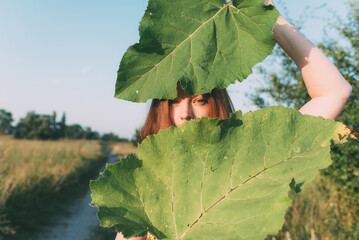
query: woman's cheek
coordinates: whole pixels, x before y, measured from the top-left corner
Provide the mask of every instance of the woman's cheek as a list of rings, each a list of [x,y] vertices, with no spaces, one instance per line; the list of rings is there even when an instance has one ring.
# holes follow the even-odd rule
[[[202,104],[197,106],[196,106],[195,110],[196,118],[207,117],[211,116],[210,115],[210,111],[209,109],[210,109],[208,104]]]

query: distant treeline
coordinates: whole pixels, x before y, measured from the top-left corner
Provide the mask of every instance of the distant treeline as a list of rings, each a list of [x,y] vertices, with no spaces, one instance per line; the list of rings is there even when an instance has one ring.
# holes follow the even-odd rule
[[[78,124],[66,125],[66,115],[64,112],[59,122],[57,122],[57,115],[54,111],[52,115],[46,115],[38,114],[33,111],[27,113],[25,117],[20,119],[18,123],[14,126],[12,124],[13,120],[12,113],[0,108],[0,134],[12,135],[18,139],[33,139],[46,140],[69,139],[81,139],[96,140],[113,141],[128,142],[128,138],[121,138],[117,135],[113,133],[100,134],[96,131],[92,131],[91,127],[83,127]]]

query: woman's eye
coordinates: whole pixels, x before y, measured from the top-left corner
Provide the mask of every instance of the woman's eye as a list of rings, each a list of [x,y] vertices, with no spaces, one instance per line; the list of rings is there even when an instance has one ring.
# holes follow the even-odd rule
[[[204,99],[197,99],[196,98],[195,103],[198,103],[203,104],[208,102]]]

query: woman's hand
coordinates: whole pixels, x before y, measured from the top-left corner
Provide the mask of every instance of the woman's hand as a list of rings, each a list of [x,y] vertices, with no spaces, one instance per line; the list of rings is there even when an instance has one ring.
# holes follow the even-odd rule
[[[270,5],[274,6],[274,2],[273,4],[272,0],[267,0],[263,3],[267,6]]]
[[[281,16],[279,16],[273,29],[274,37],[277,41],[278,45],[290,56],[297,66],[301,73],[307,88],[308,93],[312,99],[302,107],[299,111],[304,114],[319,116],[326,118],[334,119],[339,115],[351,93],[352,89],[351,85],[345,80],[338,70],[324,54],[285,19]],[[274,6],[272,0],[266,0],[264,4],[268,5],[270,4]]]
[[[121,233],[117,233],[116,238],[115,240],[146,240],[147,236],[146,234],[144,237],[135,237],[128,239],[124,238],[123,234]]]

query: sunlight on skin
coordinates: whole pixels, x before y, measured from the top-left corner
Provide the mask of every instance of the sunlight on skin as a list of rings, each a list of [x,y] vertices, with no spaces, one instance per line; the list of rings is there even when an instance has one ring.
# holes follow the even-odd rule
[[[323,118],[334,119],[338,117],[351,93],[352,89],[351,85],[345,80],[338,70],[326,56],[313,44],[305,37],[292,25],[280,15],[273,29],[274,37],[277,41],[278,45],[290,56],[297,66],[301,73],[309,94],[312,99],[299,110],[302,114],[306,114],[316,116],[322,116]],[[271,0],[265,1],[265,5],[274,5]]]
[[[336,119],[341,112],[345,104],[351,93],[352,89],[351,85],[346,81],[337,69],[325,55],[296,29],[282,17],[280,15],[273,30],[274,32],[274,36],[281,47],[294,61],[301,73],[309,94],[312,99],[299,110],[301,113],[331,119]]]

